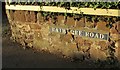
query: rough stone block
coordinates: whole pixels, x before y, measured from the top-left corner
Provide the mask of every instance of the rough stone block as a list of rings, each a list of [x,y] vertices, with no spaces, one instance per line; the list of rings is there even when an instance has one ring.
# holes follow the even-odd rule
[[[75,21],[74,18],[70,17],[67,17],[67,20],[66,25],[72,27],[76,26],[75,25]]]
[[[44,20],[42,15],[40,14],[42,13],[37,13],[37,23],[41,24],[42,22],[43,24],[43,20]]]
[[[106,60],[107,56],[105,52],[102,51],[97,48],[96,49],[97,45],[92,45],[90,49],[90,55],[91,59],[95,60],[99,59],[102,60]]]
[[[113,34],[119,34],[117,30],[116,31],[115,27],[113,27],[110,29],[110,33]]]
[[[41,25],[36,23],[32,24],[30,24],[30,28],[33,29],[41,29]]]
[[[116,47],[115,49],[115,53],[114,53],[118,60],[120,61],[120,50],[119,52],[120,48],[120,47]]]
[[[81,46],[80,45],[79,50],[84,52],[88,52],[90,48],[90,46]]]
[[[89,46],[90,47],[93,42],[89,40],[84,40],[84,44],[85,46]]]
[[[15,11],[14,16],[14,20],[17,21],[25,22],[26,21],[25,16],[25,12],[23,11]],[[19,17],[18,18],[18,16],[19,16]]]
[[[34,11],[30,11],[30,18],[31,22],[35,23],[37,20],[37,15]]]
[[[30,16],[30,11],[25,11],[25,14],[26,22],[30,22],[31,21]]]
[[[59,25],[64,24],[64,16],[60,15],[61,16],[57,16],[57,23],[55,24]]]
[[[109,32],[109,28],[108,28],[105,26],[109,23],[102,21],[104,22],[101,21],[99,22],[98,22],[96,27],[97,27],[98,30],[101,30]]]
[[[75,42],[79,44],[79,46],[82,46],[84,43],[84,39],[80,38],[82,37],[77,37],[75,40]]]
[[[48,40],[49,39],[48,34],[49,36],[49,26],[46,24],[42,26],[40,31],[41,31],[42,38]]]
[[[67,34],[63,37],[63,41],[68,42],[74,41],[73,40],[72,34]]]
[[[77,52],[78,51],[76,43],[68,43],[68,47],[73,51]]]
[[[10,16],[10,20],[13,21],[14,19],[14,14],[13,10],[10,10],[9,14]]]
[[[33,46],[33,44],[32,43],[28,43],[27,46],[29,46],[31,49]]]
[[[120,34],[110,34],[111,38],[110,39],[115,41],[120,40]]]
[[[29,25],[27,25],[22,28],[25,32],[29,32],[31,29]]]
[[[116,41],[115,45],[116,47],[120,47],[120,40]]]
[[[100,50],[107,50],[109,45],[107,42],[103,41],[99,41],[98,44],[99,47],[100,45]]]
[[[74,52],[74,57],[75,57],[81,60],[84,60],[84,52],[81,51],[77,52],[78,51]]]
[[[120,34],[120,21],[117,22],[113,24],[114,28],[116,28],[119,32]]]
[[[85,18],[82,18],[78,21],[76,21],[76,27],[85,27]]]
[[[36,31],[35,29],[34,34],[34,38],[38,40],[41,40],[42,38],[42,36],[40,30],[38,30]]]
[[[94,28],[94,24],[91,22],[86,22],[85,25],[85,27],[92,28]]]

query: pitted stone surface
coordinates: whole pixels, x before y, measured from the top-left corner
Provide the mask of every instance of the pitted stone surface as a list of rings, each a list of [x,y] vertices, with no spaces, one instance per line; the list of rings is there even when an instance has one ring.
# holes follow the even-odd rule
[[[97,30],[95,29],[105,32],[109,32],[111,37],[110,40],[111,42],[112,40],[115,44],[109,43],[109,39],[108,41],[103,41],[99,40],[95,41],[90,39],[86,39],[83,37],[78,36],[74,36],[70,33],[66,34],[54,33],[50,33],[49,29],[50,23],[54,25],[71,27],[78,28],[84,28],[88,27],[88,29],[90,29],[94,28],[95,25],[91,22],[85,22],[85,20],[86,19],[82,18],[78,21],[79,20],[74,20],[74,18],[72,17],[68,18],[67,21],[66,21],[64,16],[60,15],[61,16],[57,16],[56,24],[53,24],[55,20],[51,19],[50,19],[47,21],[43,21],[45,17],[41,17],[43,16],[39,13],[31,11],[14,11],[10,12],[9,12],[12,17],[12,19],[9,19],[14,21],[10,21],[11,28],[12,32],[12,38],[21,44],[25,46],[28,46],[32,48],[35,48],[43,50],[49,51],[52,53],[58,53],[58,51],[62,53],[61,55],[64,55],[69,57],[73,57],[81,59],[90,59],[88,58],[95,59],[106,60],[107,56],[108,58],[109,53],[107,52],[109,48],[107,47],[110,46],[112,44],[112,47],[113,45],[115,50],[114,54],[118,59],[119,57],[119,52],[118,54],[120,47],[119,49],[120,31],[120,21],[116,22],[112,25],[114,27],[110,28],[109,28],[105,26],[109,23],[108,22],[102,21],[98,22],[96,28],[93,30]]]
[[[101,21],[99,22],[98,22],[96,27],[97,27],[98,30],[101,30],[109,32],[109,29],[106,25],[109,23]]]

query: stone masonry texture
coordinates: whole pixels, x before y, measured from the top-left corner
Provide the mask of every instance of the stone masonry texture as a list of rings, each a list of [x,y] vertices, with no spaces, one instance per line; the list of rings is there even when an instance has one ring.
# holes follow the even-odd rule
[[[49,27],[52,25],[57,26],[61,26],[65,27],[66,26],[70,28],[71,27],[78,28],[82,28],[86,27],[92,29],[92,22],[85,22],[85,20],[86,19],[82,18],[78,21],[79,20],[74,20],[74,18],[73,17],[69,17],[66,19],[65,20],[63,15],[58,15],[56,20],[56,24],[49,24],[50,20],[53,21],[53,19],[45,20],[41,14],[42,13],[31,11],[15,11],[9,10],[11,11],[7,11],[8,16],[9,18],[10,16],[9,21],[12,21],[10,24],[12,32],[12,39],[15,40],[24,46],[28,46],[29,47],[38,49],[42,50],[46,50],[53,53],[61,53],[66,56],[68,56],[74,58],[74,57],[85,60],[86,59],[93,59],[98,60],[98,59],[102,60],[106,60],[110,55],[108,51],[109,51],[109,47],[113,46],[114,51],[115,49],[114,56],[119,60],[120,60],[120,56],[119,52],[120,48],[120,28],[120,21],[113,23],[112,28],[108,28],[105,26],[109,23],[103,21],[97,22],[96,29],[97,30],[109,32],[110,36],[110,41],[105,41],[97,40],[87,39],[83,37],[77,36],[72,35],[72,33],[68,33],[64,34],[56,33],[55,32],[51,33],[49,30]],[[49,46],[51,47],[48,47]]]

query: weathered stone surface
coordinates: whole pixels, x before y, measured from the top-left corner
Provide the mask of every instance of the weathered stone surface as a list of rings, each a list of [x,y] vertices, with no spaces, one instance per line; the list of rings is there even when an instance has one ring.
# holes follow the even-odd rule
[[[25,39],[25,42],[28,43],[34,42],[33,41],[33,39]]]
[[[64,24],[64,16],[60,15],[61,16],[57,16],[57,23],[55,24],[59,25]]]
[[[90,46],[81,46],[80,45],[79,50],[84,52],[88,52],[90,48]]]
[[[84,40],[84,45],[87,46],[91,46],[92,43],[94,43],[89,40]]]
[[[67,57],[73,57],[74,55],[73,51],[71,51],[68,47],[64,47],[62,50],[62,54]]]
[[[42,39],[42,35],[40,30],[35,30],[34,33],[34,39],[41,40]]]
[[[46,40],[40,39],[42,40],[36,39],[34,37],[33,42],[33,46],[38,49],[46,49],[47,50],[50,45],[48,41]]]
[[[37,16],[35,12],[34,11],[30,11],[30,18],[31,22],[35,23],[37,20]]]
[[[80,60],[84,60],[84,52],[80,51],[79,52],[77,51],[75,52],[74,53],[74,57],[78,58]]]
[[[40,32],[41,30],[41,34],[43,39],[48,40],[49,39],[48,34],[49,36],[49,28],[48,24],[44,24],[41,28]]]
[[[75,25],[75,21],[74,18],[70,17],[67,17],[67,20],[66,25],[72,27],[76,26]]]
[[[9,10],[6,9],[7,18],[9,19],[10,22],[10,14]]]
[[[74,41],[73,40],[72,34],[67,34],[63,37],[63,41],[68,42]]]
[[[115,45],[116,47],[120,47],[120,40],[116,41]]]
[[[113,27],[110,29],[110,33],[113,34],[119,34],[117,30],[116,31],[115,27]]]
[[[76,21],[76,27],[85,27],[85,18],[82,18],[78,21]]]
[[[108,45],[107,42],[103,41],[99,41],[98,44],[99,47],[100,45],[100,50],[107,50],[108,48],[109,43]]]
[[[113,24],[114,28],[116,28],[120,34],[120,21],[117,22]]]
[[[29,25],[27,25],[21,28],[26,32],[29,32],[31,29]]]
[[[120,61],[120,50],[119,52],[120,48],[120,47],[116,47],[115,49],[115,53],[114,53],[118,60]]]
[[[37,23],[42,24],[44,19],[42,15],[40,14],[42,13],[37,13]]]
[[[14,19],[14,14],[13,10],[10,10],[9,12],[10,16],[10,20],[13,21]]]
[[[30,16],[30,11],[25,11],[25,14],[26,22],[30,22],[31,21]]]
[[[49,17],[48,18],[48,24],[52,25],[57,24],[56,21],[57,23],[57,19],[56,19]]]
[[[109,32],[109,28],[108,28],[105,26],[109,23],[103,21],[99,21],[101,22],[98,22],[96,27],[97,27],[98,30],[101,30]]]
[[[77,51],[78,51],[76,43],[68,43],[68,46],[71,50],[76,52]]]
[[[35,29],[41,29],[41,25],[36,23],[32,23],[34,24],[30,24],[30,28],[33,29],[37,30]]]
[[[84,52],[84,57],[85,59],[89,59],[90,57],[90,50],[86,52]]]
[[[82,46],[84,44],[84,40],[80,37],[77,37],[75,40],[75,42],[79,44],[79,46]]]
[[[31,49],[33,46],[33,44],[32,43],[28,43],[27,46],[29,46]]]
[[[95,60],[99,59],[102,60],[106,60],[107,55],[106,54],[106,53],[102,51],[97,48],[97,45],[92,45],[90,49],[90,53],[91,59]]]
[[[94,28],[94,24],[91,22],[86,22],[85,25],[85,27],[92,28]]]
[[[16,12],[14,16],[19,18],[15,19],[18,22],[11,23],[12,35],[14,39],[24,45],[26,45],[30,47],[33,47],[34,45],[34,48],[47,50],[53,52],[51,53],[61,52],[65,55],[67,56],[76,57],[80,59],[81,57],[83,60],[83,57],[88,58],[91,56],[91,58],[99,59],[101,60],[105,60],[107,56],[105,51],[101,51],[108,49],[108,43],[104,41],[99,41],[95,43],[98,43],[94,45],[92,41],[88,39],[86,40],[83,38],[79,36],[74,39],[75,36],[74,36],[71,34],[70,33],[65,35],[66,34],[52,33],[50,36],[49,25],[49,24],[40,24],[43,18],[42,18],[40,13],[37,14],[36,12],[28,12],[28,11],[23,14],[23,11],[19,12]],[[106,26],[107,22],[99,22],[97,26],[97,29],[100,30],[107,31],[111,33],[110,35],[112,36],[111,40],[114,40],[116,42],[115,45],[115,55],[118,59],[119,53],[116,51],[118,51],[119,43],[120,35],[118,31],[119,30],[118,27],[120,25],[116,25],[119,23],[115,23],[114,27],[109,30]],[[71,26],[74,26],[76,22],[76,27],[85,27],[93,28],[93,24],[87,24],[87,22],[85,26],[85,21],[83,17],[80,21],[76,21],[75,23],[74,19],[70,18],[69,17],[67,24]],[[58,16],[57,24],[59,24],[60,25],[65,23],[64,16]],[[25,23],[20,23],[20,25],[18,21],[23,22],[23,18],[21,18],[17,16],[20,15],[21,17],[21,12],[25,17]],[[51,23],[54,22],[52,19],[50,21]],[[36,22],[37,20],[37,24]],[[48,23],[48,21],[46,22]],[[79,52],[81,53],[78,53]]]
[[[15,11],[14,14],[14,20],[16,21],[25,22],[26,21],[25,16],[25,12],[23,11]],[[18,18],[18,16],[19,16],[19,17]]]
[[[110,34],[111,38],[109,39],[116,41],[120,39],[120,34]]]

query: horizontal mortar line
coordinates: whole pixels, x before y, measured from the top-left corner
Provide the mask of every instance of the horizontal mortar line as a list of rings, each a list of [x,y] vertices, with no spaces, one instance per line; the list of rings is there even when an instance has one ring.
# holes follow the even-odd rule
[[[66,10],[66,9],[62,7],[52,6],[42,6],[42,8],[39,7],[41,6],[37,6],[25,5],[9,5],[11,6],[7,5],[6,4],[6,9],[13,10],[23,10],[36,11],[44,11],[48,12],[46,11],[50,12],[54,12],[67,13],[65,12],[70,13],[82,14],[80,13],[81,11],[83,14],[92,15],[100,15],[113,16],[120,16],[119,11],[120,13],[120,10],[118,9],[98,9],[94,10],[94,8],[79,8],[79,9],[76,7],[71,7],[71,9],[70,10]]]

